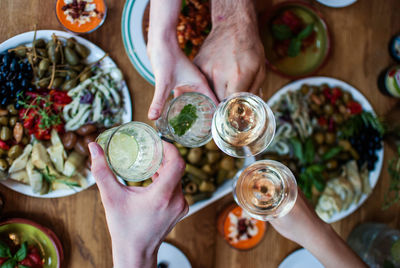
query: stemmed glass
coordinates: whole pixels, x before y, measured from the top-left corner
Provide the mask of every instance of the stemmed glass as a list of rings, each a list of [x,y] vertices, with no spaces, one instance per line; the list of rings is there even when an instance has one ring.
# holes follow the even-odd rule
[[[236,157],[243,158],[256,155],[264,151],[273,139],[275,131],[275,118],[269,106],[259,97],[250,93],[236,93],[221,102],[218,106],[213,118],[212,127],[212,136],[217,146],[225,153],[231,156]]]
[[[156,122],[156,126],[162,137],[176,142],[186,147],[199,147],[208,143],[211,139],[211,128],[212,120],[216,107],[215,103],[210,98],[203,94],[194,92],[187,92],[174,99],[167,105],[165,107],[160,118]]]

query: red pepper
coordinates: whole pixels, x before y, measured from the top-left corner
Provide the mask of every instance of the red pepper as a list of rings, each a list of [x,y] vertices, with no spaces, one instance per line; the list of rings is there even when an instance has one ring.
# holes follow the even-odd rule
[[[353,101],[349,101],[347,104],[347,108],[350,110],[350,114],[354,115],[356,114],[360,114],[362,111],[362,106],[357,102]]]
[[[322,126],[326,126],[327,125],[327,121],[325,117],[321,116],[318,120],[319,125]]]
[[[11,149],[10,148],[10,146],[5,143],[5,142],[0,140],[0,149],[7,150]]]
[[[67,92],[54,90],[51,90],[50,93],[50,101],[57,104],[69,104],[72,100],[73,99],[69,96],[68,96]]]
[[[299,32],[302,30],[303,24],[302,20],[294,13],[291,11],[287,10],[283,12],[281,17],[280,18],[283,24],[287,25],[291,30],[292,32],[297,34]]]
[[[333,88],[332,91],[331,104],[336,104],[336,101],[341,97],[342,93],[342,91],[338,88]]]

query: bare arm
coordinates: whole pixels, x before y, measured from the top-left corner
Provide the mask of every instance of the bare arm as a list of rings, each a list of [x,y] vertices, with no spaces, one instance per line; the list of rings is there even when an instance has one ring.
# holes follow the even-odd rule
[[[205,77],[200,71],[184,54],[178,45],[176,29],[181,6],[181,0],[172,0],[168,1],[162,0],[151,0],[150,11],[150,20],[148,41],[149,40],[147,49],[151,62],[155,78],[155,93],[148,114],[149,119],[154,120],[158,118],[168,97],[172,90],[175,90],[175,96],[185,91],[196,91],[204,94],[208,96],[216,102],[217,101],[209,86]]]
[[[271,225],[283,236],[299,244],[308,250],[327,268],[344,267],[367,267],[362,261],[336,233],[329,224],[327,224],[318,217],[311,206],[310,207],[300,190],[299,194],[295,205],[291,212],[284,217],[271,221]]]

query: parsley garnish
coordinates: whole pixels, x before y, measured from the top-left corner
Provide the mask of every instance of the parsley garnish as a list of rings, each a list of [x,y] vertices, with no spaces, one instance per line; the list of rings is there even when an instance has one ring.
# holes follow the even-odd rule
[[[182,136],[187,132],[198,117],[196,113],[197,110],[195,106],[191,104],[188,104],[184,106],[184,108],[180,111],[179,115],[176,116],[170,120],[169,119],[169,124],[171,125],[173,129],[175,134],[179,136]]]

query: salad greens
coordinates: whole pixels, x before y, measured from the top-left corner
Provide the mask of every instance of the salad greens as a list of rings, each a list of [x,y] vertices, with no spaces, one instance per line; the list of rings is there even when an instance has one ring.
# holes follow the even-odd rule
[[[309,24],[301,31],[296,35],[294,34],[288,25],[284,24],[274,24],[272,27],[272,33],[274,37],[275,38],[280,41],[289,40],[291,40],[290,41],[288,49],[288,56],[292,57],[296,57],[300,52],[302,43],[302,41],[311,35],[313,31],[314,27],[314,23],[310,23],[312,24]]]
[[[196,113],[197,111],[196,107],[192,104],[188,104],[184,106],[184,107],[177,116],[169,120],[169,124],[173,127],[174,133],[178,135],[178,136],[182,136],[187,132],[198,117]]]

